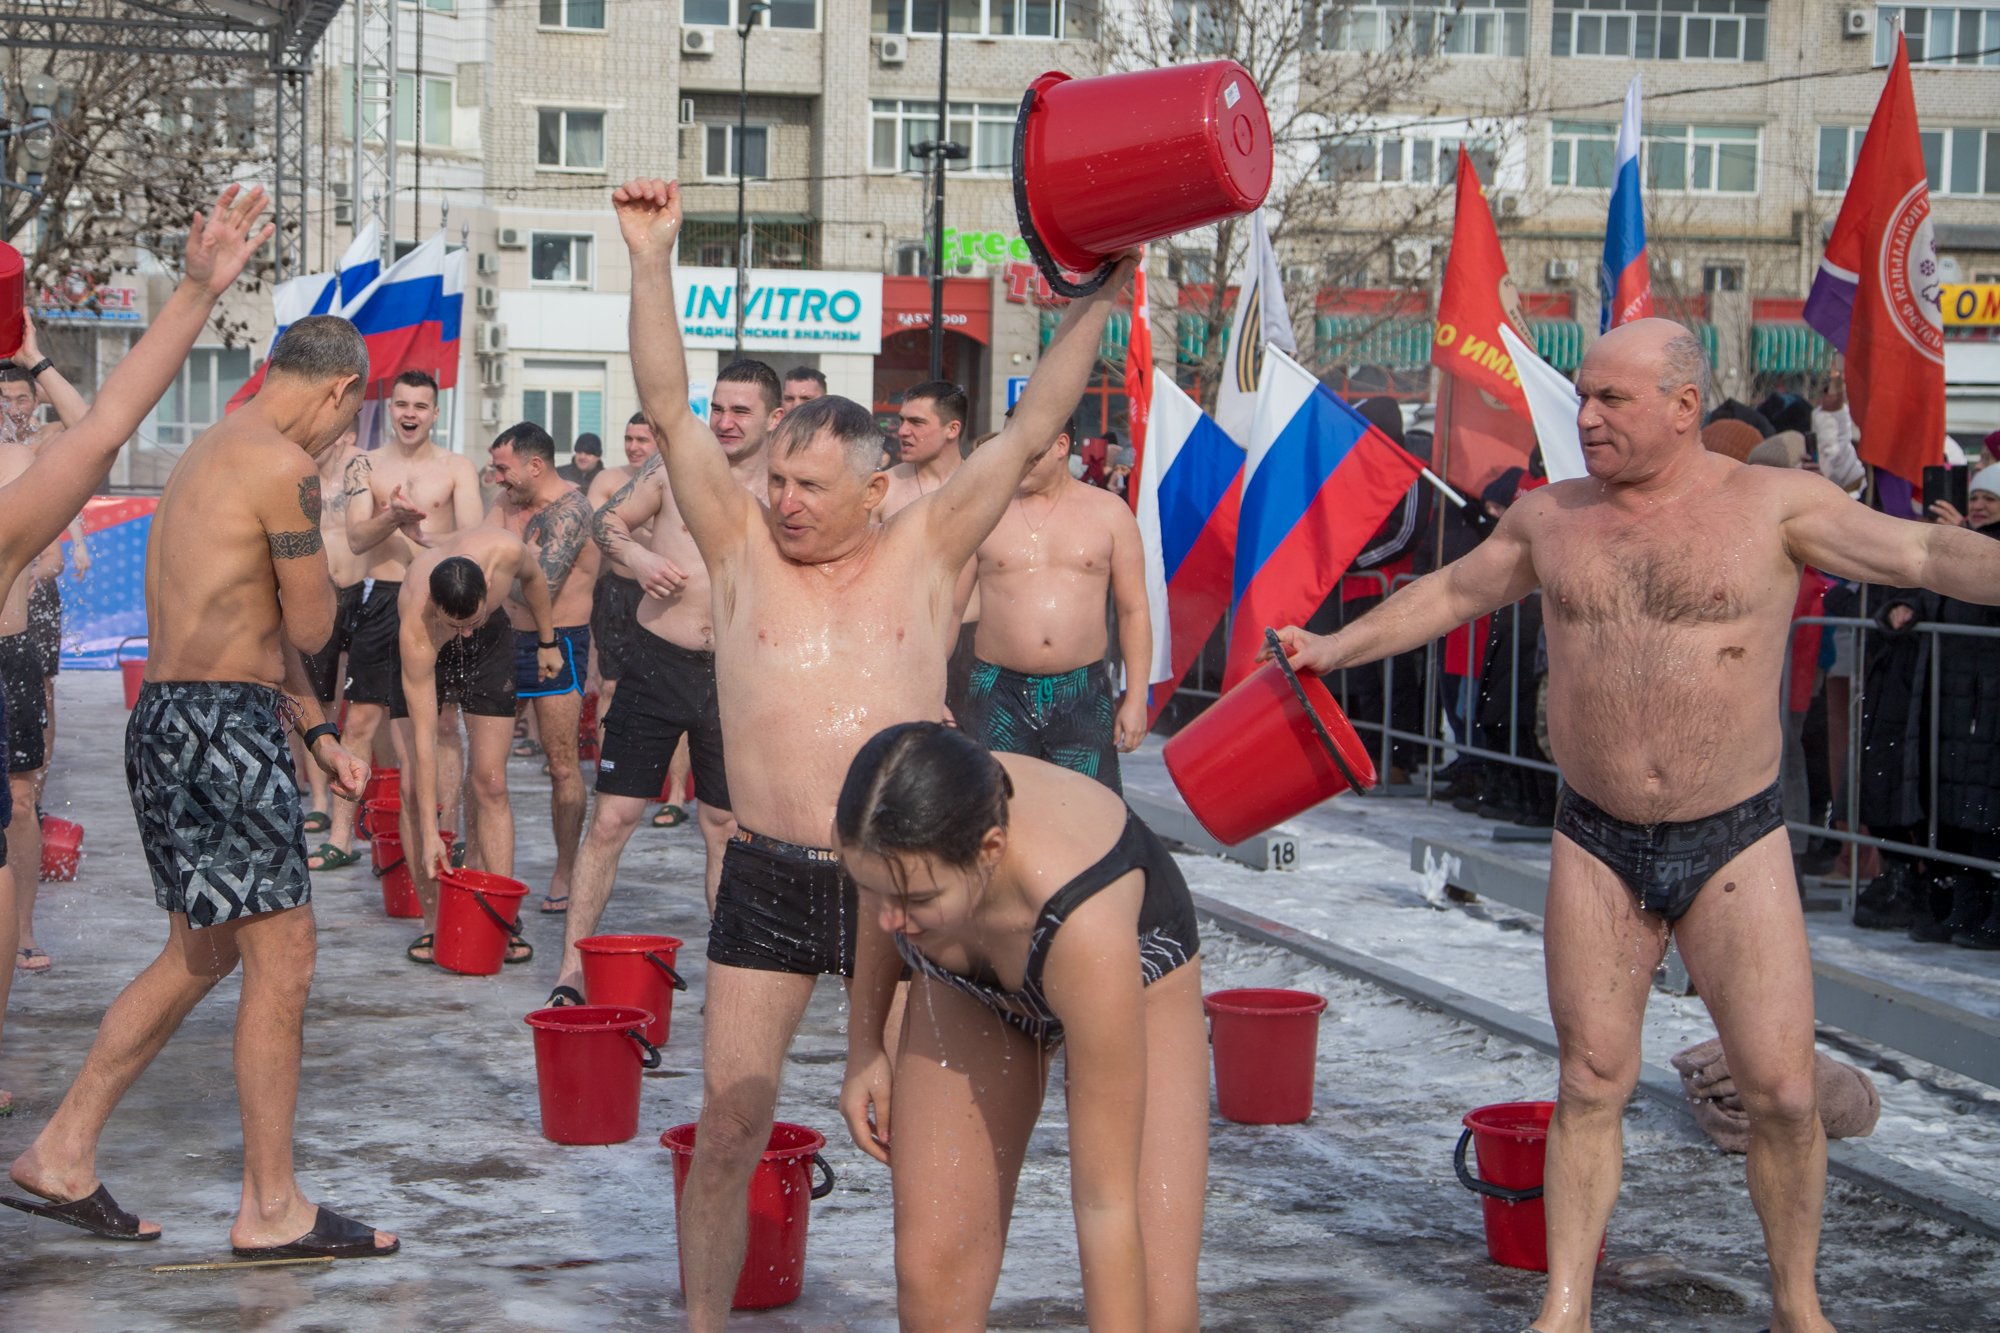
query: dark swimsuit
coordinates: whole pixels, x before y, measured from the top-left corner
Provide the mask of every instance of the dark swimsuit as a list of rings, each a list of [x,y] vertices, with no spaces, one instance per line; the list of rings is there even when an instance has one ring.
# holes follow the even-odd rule
[[[1642,910],[1675,922],[1690,909],[1704,884],[1734,858],[1785,823],[1779,786],[1775,785],[1723,811],[1691,821],[1641,824],[1615,818],[1566,785],[1560,796],[1554,828],[1616,873],[1637,899]]]
[[[955,989],[996,1012],[1003,1021],[1051,1050],[1062,1042],[1063,1026],[1043,993],[1042,974],[1048,952],[1061,926],[1076,909],[1112,882],[1137,869],[1145,874],[1144,892],[1138,920],[1142,984],[1149,986],[1199,953],[1199,936],[1191,894],[1177,865],[1161,841],[1129,810],[1119,841],[1101,859],[1055,892],[1043,905],[1031,936],[1021,990],[1006,991],[994,977],[972,978],[945,969],[924,955],[903,935],[894,936],[897,948],[912,969]]]

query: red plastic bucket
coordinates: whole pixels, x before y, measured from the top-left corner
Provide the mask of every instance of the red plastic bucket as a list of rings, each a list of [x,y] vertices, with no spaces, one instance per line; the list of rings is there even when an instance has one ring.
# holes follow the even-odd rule
[[[51,882],[73,882],[77,876],[80,859],[80,847],[84,831],[80,824],[54,816],[42,816],[39,822],[41,845],[40,880]]]
[[[593,762],[599,758],[597,727],[597,696],[593,693],[585,693],[579,719],[578,756],[580,761]]]
[[[26,277],[23,256],[10,244],[0,241],[0,358],[15,356],[25,342],[24,314]]]
[[[773,1125],[768,1145],[752,1177],[748,1193],[749,1226],[745,1260],[732,1301],[734,1309],[768,1309],[792,1303],[802,1294],[810,1200],[821,1199],[832,1191],[835,1177],[819,1151],[825,1146],[824,1136],[805,1126],[779,1122]],[[677,1216],[684,1183],[692,1163],[697,1125],[685,1124],[664,1131],[660,1143],[671,1151]],[[819,1183],[812,1180],[815,1167],[823,1175]],[[685,1292],[684,1270],[680,1285]]]
[[[509,940],[518,936],[517,920],[521,901],[530,892],[523,883],[489,872],[465,869],[447,869],[440,878],[440,900],[433,956],[439,967],[466,975],[492,975],[500,972]]]
[[[125,657],[126,645],[136,642],[145,645],[147,641],[141,637],[129,637],[120,641],[114,652],[114,660],[121,672],[123,688],[124,705],[127,711],[134,709],[144,682],[144,676],[147,666],[147,656],[129,659]]]
[[[1293,672],[1279,659],[1261,666],[1179,731],[1164,747],[1163,756],[1172,781],[1201,825],[1225,846],[1240,843],[1351,787],[1350,774],[1364,787],[1374,785],[1377,774],[1366,747],[1324,685],[1315,675]]]
[[[683,941],[665,935],[603,935],[581,939],[576,946],[582,957],[586,996],[592,1005],[628,1006],[643,1009],[653,1016],[645,1032],[646,1040],[659,1047],[668,1040],[674,991],[686,989],[686,984],[673,966]]]
[[[1552,1101],[1501,1103],[1478,1108],[1463,1116],[1463,1130],[1454,1153],[1454,1167],[1461,1184],[1481,1196],[1488,1255],[1495,1263],[1528,1271],[1548,1271],[1543,1193],[1547,1132],[1556,1105]],[[1475,1148],[1478,1174],[1475,1178],[1465,1164],[1468,1143]],[[1602,1260],[1605,1244],[1600,1240],[1598,1259]]]
[[[1214,992],[1204,997],[1204,1009],[1209,1017],[1219,1113],[1228,1120],[1249,1124],[1287,1124],[1305,1121],[1312,1113],[1319,1016],[1328,1003],[1317,995],[1293,990],[1253,988]]]
[[[357,822],[357,834],[370,838],[374,836],[369,807],[374,804],[385,802],[391,806],[391,821],[386,827],[392,834],[396,829],[395,816],[400,809],[400,770],[394,767],[373,769],[363,791],[361,799],[361,814]]]
[[[1247,70],[1232,60],[1222,60],[1078,79],[1053,70],[1032,82],[1017,115],[1014,190],[1018,226],[1045,278],[1062,295],[1083,295],[1101,283],[1106,257],[1124,249],[1254,210],[1264,201],[1273,177],[1273,140],[1265,105]],[[1062,268],[1078,273],[1101,269],[1095,280],[1078,285],[1061,276]]]
[[[399,831],[387,831],[372,841],[370,850],[372,871],[380,879],[385,915],[394,918],[416,918],[422,916],[421,904],[405,857]],[[455,832],[441,829],[440,837],[449,855],[455,840]],[[384,829],[397,830],[396,815],[392,812],[385,817]]]
[[[638,1129],[642,1068],[658,1067],[659,1051],[643,1037],[642,1029],[651,1019],[649,1012],[629,1006],[569,1005],[539,1009],[525,1018],[533,1033],[543,1136],[554,1142],[575,1145],[604,1145],[624,1142],[634,1137]]]

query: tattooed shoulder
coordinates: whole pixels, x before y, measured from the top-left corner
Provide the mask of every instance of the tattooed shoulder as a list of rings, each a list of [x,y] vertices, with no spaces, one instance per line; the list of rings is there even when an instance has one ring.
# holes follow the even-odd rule
[[[343,482],[345,493],[350,496],[356,495],[366,492],[369,488],[372,477],[372,462],[365,453],[358,453],[347,464],[343,474]]]
[[[322,509],[321,479],[316,472],[300,479],[298,490],[298,499],[301,511],[308,522],[316,525],[320,522]]]

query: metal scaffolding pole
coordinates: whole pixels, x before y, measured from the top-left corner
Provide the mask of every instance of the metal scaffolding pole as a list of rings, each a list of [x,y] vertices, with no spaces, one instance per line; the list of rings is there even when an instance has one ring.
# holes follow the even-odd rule
[[[353,149],[351,188],[356,232],[364,226],[366,217],[375,216],[380,226],[383,265],[394,260],[396,168],[395,102],[397,69],[397,0],[355,0],[349,11],[354,26]]]
[[[303,61],[296,65],[280,67],[277,74],[274,192],[278,278],[284,280],[305,272],[307,220],[306,200],[309,153],[309,69]]]

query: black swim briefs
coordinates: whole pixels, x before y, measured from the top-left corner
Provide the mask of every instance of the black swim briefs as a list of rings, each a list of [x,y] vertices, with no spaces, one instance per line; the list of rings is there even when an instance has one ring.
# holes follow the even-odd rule
[[[1784,824],[1780,789],[1777,784],[1725,810],[1691,821],[1639,824],[1612,816],[1565,784],[1555,815],[1555,830],[1616,873],[1636,898],[1641,909],[1672,922],[1684,915],[1692,906],[1703,886],[1732,859]]]
[[[554,677],[540,678],[537,657],[539,639],[537,631],[531,630],[514,630],[514,685],[516,696],[521,699],[568,694],[582,694],[587,673],[591,630],[586,626],[558,627],[555,631],[555,639],[563,658],[563,666]]]
[[[960,727],[991,750],[1028,755],[1091,776],[1115,792],[1122,792],[1118,753],[1114,743],[1115,705],[1104,664],[1094,663],[1055,675],[1029,675],[981,661],[973,662],[963,706],[953,713]]]
[[[30,591],[27,608],[27,628],[42,657],[43,676],[49,677],[59,674],[63,615],[63,602],[59,579],[52,577],[34,581]]]
[[[601,573],[594,588],[590,629],[597,651],[599,677],[604,681],[615,682],[621,680],[635,637],[646,632],[637,625],[638,610],[644,595],[640,585],[634,580],[605,571]]]
[[[3,737],[6,753],[6,772],[25,775],[43,767],[46,761],[44,730],[47,718],[45,677],[42,670],[43,656],[30,631],[0,637],[0,687],[6,694],[6,725]]]
[[[684,648],[643,630],[634,635],[620,682],[605,720],[595,788],[600,794],[655,799],[662,790],[670,762],[683,734],[688,738],[696,798],[706,806],[725,811],[730,808],[717,695],[713,653]]]
[[[399,600],[401,581],[363,580],[362,598],[349,639],[345,699],[350,703],[388,707],[394,704],[400,691]]]
[[[266,685],[238,682],[147,682],[128,721],[125,752],[126,775],[143,848],[161,909],[185,915],[190,927],[201,928],[304,905],[311,899],[300,803],[282,694]]]
[[[468,636],[456,636],[440,647],[434,672],[438,707],[456,705],[468,716],[513,718],[515,711],[513,648],[514,632],[504,609],[496,609],[481,627]],[[408,704],[402,685],[400,668],[390,709],[392,719],[409,717]]]
[[[857,893],[832,850],[805,847],[740,829],[726,847],[706,954],[711,963],[756,970],[815,976],[830,973],[852,977]]]
[[[342,654],[348,650],[356,628],[356,623],[363,601],[363,584],[357,583],[337,589],[333,634],[325,647],[318,652],[304,656],[303,663],[317,699],[324,705],[334,701],[341,678],[339,668]]]

